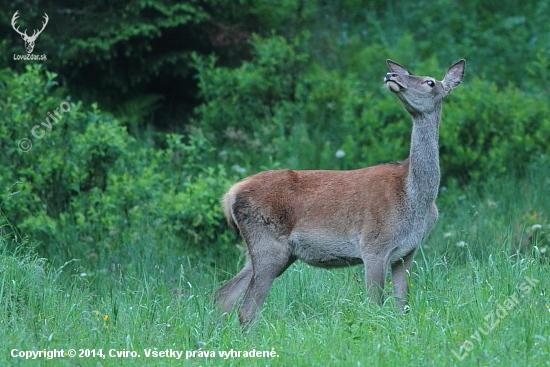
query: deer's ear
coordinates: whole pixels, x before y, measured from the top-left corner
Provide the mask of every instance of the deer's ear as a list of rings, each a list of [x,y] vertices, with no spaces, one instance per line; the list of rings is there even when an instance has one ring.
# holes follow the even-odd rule
[[[466,60],[462,59],[450,66],[446,73],[443,81],[442,82],[445,90],[449,91],[458,86],[462,82],[464,75],[465,65],[465,61]]]
[[[411,73],[405,68],[399,64],[389,59],[387,59],[387,64],[390,70],[391,71],[395,73],[409,75],[414,75]]]

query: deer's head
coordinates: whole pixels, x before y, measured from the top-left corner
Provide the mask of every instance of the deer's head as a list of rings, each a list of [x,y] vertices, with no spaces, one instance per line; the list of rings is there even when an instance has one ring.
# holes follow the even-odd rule
[[[459,85],[463,79],[465,66],[465,60],[461,60],[453,64],[447,71],[443,80],[439,81],[432,77],[424,76],[415,76],[402,66],[390,60],[386,60],[391,72],[386,74],[384,81],[388,89],[397,95],[400,100],[407,111],[412,114],[424,113],[433,111],[450,92],[453,89]]]
[[[38,30],[34,30],[31,36],[26,35],[26,28],[24,32],[19,31],[19,26],[16,27],[16,20],[19,16],[17,10],[13,15],[11,23],[13,28],[16,32],[20,34],[25,43],[25,47],[28,54],[32,53],[37,38],[47,25],[49,19],[47,14],[45,13],[44,17],[45,21],[43,24],[42,29]]]

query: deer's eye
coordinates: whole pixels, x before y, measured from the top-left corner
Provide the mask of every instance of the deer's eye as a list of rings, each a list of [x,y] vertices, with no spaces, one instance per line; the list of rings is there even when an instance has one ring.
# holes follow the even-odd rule
[[[435,82],[433,80],[429,80],[425,82],[427,83],[426,84],[430,86],[430,87],[434,87],[435,86]]]

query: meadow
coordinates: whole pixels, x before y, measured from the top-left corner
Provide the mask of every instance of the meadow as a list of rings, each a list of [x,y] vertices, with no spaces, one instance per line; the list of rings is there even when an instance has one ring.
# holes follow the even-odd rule
[[[132,264],[116,263],[93,274],[82,273],[76,259],[57,268],[33,253],[32,242],[20,244],[15,252],[9,251],[4,239],[0,259],[0,311],[4,316],[0,322],[3,350],[0,354],[0,364],[19,366],[51,365],[82,366],[148,365],[237,366],[243,365],[302,366],[340,365],[345,366],[538,366],[549,365],[550,297],[547,290],[550,271],[548,254],[549,244],[550,181],[543,167],[533,167],[521,180],[505,178],[457,190],[442,189],[439,199],[440,220],[417,254],[411,277],[410,312],[404,314],[394,309],[390,297],[382,308],[366,300],[361,266],[329,271],[297,263],[276,280],[257,323],[244,334],[234,313],[221,315],[211,303],[212,292],[239,269],[243,257],[194,261],[188,257],[141,255],[151,251],[146,232],[142,240],[126,244]],[[62,350],[67,354],[72,348],[77,356],[51,359],[45,354],[29,361],[21,351]],[[387,292],[392,281],[388,277]]]

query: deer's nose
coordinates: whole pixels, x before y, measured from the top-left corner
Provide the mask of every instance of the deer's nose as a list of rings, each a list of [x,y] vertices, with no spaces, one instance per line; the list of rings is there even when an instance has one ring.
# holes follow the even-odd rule
[[[396,73],[387,73],[385,77],[386,82],[387,81],[391,80],[392,77],[397,77],[398,74]]]

